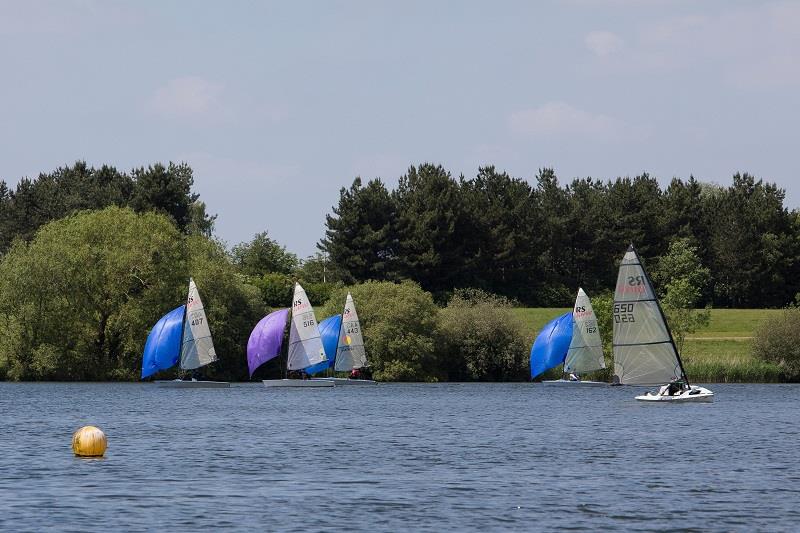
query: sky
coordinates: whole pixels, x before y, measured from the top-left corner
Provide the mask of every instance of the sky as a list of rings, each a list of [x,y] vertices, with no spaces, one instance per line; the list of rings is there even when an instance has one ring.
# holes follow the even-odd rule
[[[309,256],[324,233],[325,216],[354,177],[381,178],[392,188],[410,165],[430,161],[469,178],[487,163],[530,181],[542,167],[553,167],[563,184],[579,176],[609,179],[648,172],[665,185],[675,176],[729,185],[735,171],[748,172],[787,189],[787,207],[800,207],[800,138],[800,2],[580,0],[546,1],[418,1],[146,2],[21,0],[0,2],[0,178],[11,184],[80,160],[127,170],[156,162],[185,161],[194,169],[195,189],[217,217],[216,234],[231,246],[264,231],[302,257]]]

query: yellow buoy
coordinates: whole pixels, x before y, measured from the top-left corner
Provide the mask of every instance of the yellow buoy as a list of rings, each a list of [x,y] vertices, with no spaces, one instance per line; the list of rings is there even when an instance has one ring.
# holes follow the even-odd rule
[[[72,448],[75,455],[81,457],[100,457],[104,455],[107,447],[107,439],[102,430],[94,426],[84,426],[74,432],[72,439]]]

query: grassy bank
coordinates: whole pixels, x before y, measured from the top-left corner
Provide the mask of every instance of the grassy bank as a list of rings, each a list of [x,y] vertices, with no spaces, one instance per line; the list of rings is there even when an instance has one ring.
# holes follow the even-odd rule
[[[767,318],[781,312],[781,310],[765,309],[713,309],[711,313],[711,319],[708,327],[691,335],[687,338],[681,355],[688,375],[693,382],[781,382],[781,370],[775,365],[763,362],[752,357],[751,352],[752,338],[757,327]],[[532,339],[539,329],[550,320],[570,310],[569,308],[518,308],[513,311],[523,322]]]

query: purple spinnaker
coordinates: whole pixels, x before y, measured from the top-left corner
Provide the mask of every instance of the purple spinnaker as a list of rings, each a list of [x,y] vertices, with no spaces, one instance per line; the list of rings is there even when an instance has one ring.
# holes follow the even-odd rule
[[[247,357],[249,370],[251,378],[257,368],[268,361],[276,357],[280,354],[285,329],[289,314],[290,309],[286,308],[275,311],[262,318],[252,331],[247,344]]]

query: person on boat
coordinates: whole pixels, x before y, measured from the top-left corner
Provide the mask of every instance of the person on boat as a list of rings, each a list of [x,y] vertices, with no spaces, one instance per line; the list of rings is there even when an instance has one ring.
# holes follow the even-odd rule
[[[361,373],[359,368],[353,368],[350,373],[350,379],[362,379],[361,377]]]
[[[201,375],[200,370],[201,369],[197,368],[191,371],[190,380],[193,381],[200,381],[201,379]]]
[[[670,382],[667,389],[667,393],[670,397],[681,393],[684,389],[684,384],[682,380],[675,380]]]
[[[580,378],[574,373],[569,373],[568,378],[569,381],[580,381]]]

